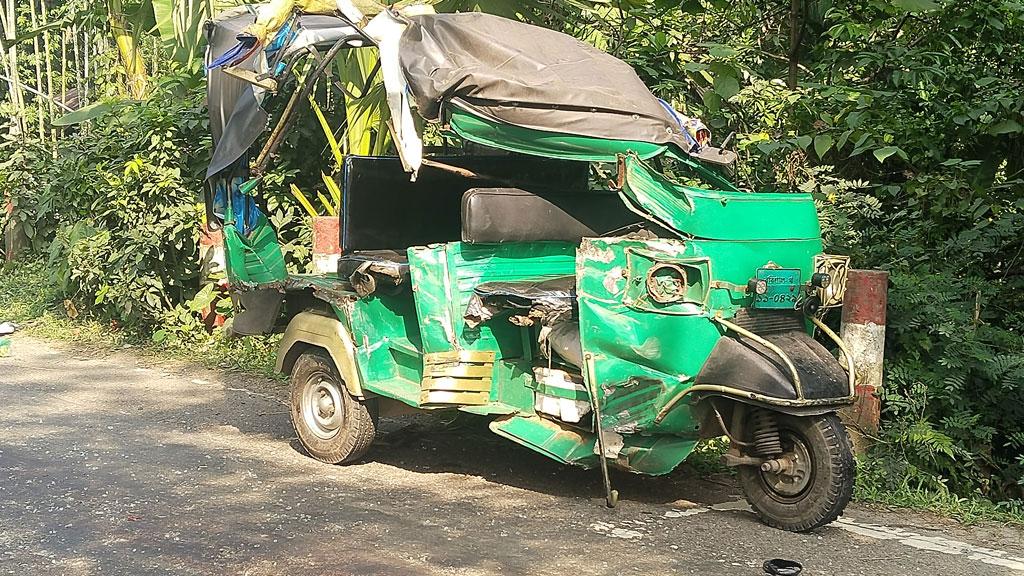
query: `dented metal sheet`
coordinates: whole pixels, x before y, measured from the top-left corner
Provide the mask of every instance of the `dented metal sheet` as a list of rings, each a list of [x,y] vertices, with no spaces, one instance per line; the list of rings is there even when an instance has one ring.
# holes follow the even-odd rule
[[[684,235],[713,240],[753,240],[820,239],[820,230],[813,198],[808,194],[784,193],[750,193],[702,189],[676,183],[649,167],[643,160],[631,154],[625,157],[620,166],[622,182],[621,193],[651,219]]]

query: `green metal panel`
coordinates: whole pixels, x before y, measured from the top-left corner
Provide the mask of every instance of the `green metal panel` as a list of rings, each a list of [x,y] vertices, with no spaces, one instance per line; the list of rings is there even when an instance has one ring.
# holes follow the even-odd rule
[[[534,394],[531,386],[534,381],[531,359],[521,360],[498,360],[495,366],[492,392],[491,401],[507,406],[513,406],[521,413],[530,414],[534,413]]]
[[[366,388],[373,390],[375,382],[403,378],[418,383],[422,375],[422,364],[417,365],[420,346],[418,326],[412,297],[407,292],[394,296],[376,294],[350,302],[350,315],[353,328],[353,340],[356,346],[357,360]]]
[[[667,146],[644,142],[611,140],[529,129],[483,118],[456,108],[451,108],[450,127],[462,138],[494,148],[552,158],[596,162],[614,162],[620,154],[634,153],[644,159],[659,155],[666,151]]]
[[[513,416],[496,420],[490,423],[490,429],[497,434],[563,463],[577,465],[589,468],[597,464],[598,457],[594,450],[596,436],[591,433],[546,419],[534,416],[530,417]]]
[[[689,439],[672,436],[661,435],[659,436],[629,436],[625,438],[624,445],[617,459],[611,462],[614,466],[634,472],[651,475],[660,475],[669,473],[685,460],[693,450],[697,443],[697,439]]]
[[[409,252],[410,267],[424,352],[439,352],[453,350],[494,350],[500,358],[521,358],[525,354],[521,329],[499,317],[474,328],[468,327],[462,318],[474,289],[484,282],[550,278],[575,274],[575,246],[569,243],[549,242],[493,244],[472,244],[456,242],[448,244],[411,248]]]
[[[659,408],[670,398],[690,384],[721,335],[717,327],[707,318],[707,306],[681,302],[682,310],[666,311],[634,306],[626,299],[627,287],[630,283],[629,252],[638,252],[655,255],[655,260],[676,261],[695,257],[694,250],[682,241],[662,240],[648,241],[609,238],[605,239],[584,239],[577,256],[577,294],[582,346],[593,357],[592,375],[596,382],[602,408],[602,423],[605,429],[624,434],[647,432],[667,432],[696,438],[696,422],[686,409],[675,410],[657,426],[653,421]]]
[[[776,265],[782,268],[799,270],[803,279],[809,279],[813,271],[813,258],[823,250],[820,238],[799,240],[768,240],[734,241],[692,240],[686,242],[688,253],[695,257],[708,258],[712,280],[730,283],[732,287],[712,287],[709,299],[708,306],[728,318],[733,316],[740,307],[750,307],[753,303],[753,297],[745,293],[745,286],[749,279],[756,276],[757,270],[769,264]]]
[[[807,194],[769,193],[750,193],[708,190],[674,183],[646,165],[640,158],[630,155],[625,158],[625,176],[621,193],[660,223],[686,235],[707,239],[732,240],[820,239],[820,229],[812,197]]]
[[[595,449],[596,435],[590,431],[540,417],[511,416],[493,421],[489,426],[493,432],[560,462],[590,468],[598,466],[598,457]],[[622,437],[623,445],[617,456],[609,461],[612,466],[633,472],[651,475],[668,474],[692,452],[697,440],[664,435],[656,436],[631,435]]]
[[[577,256],[577,287],[582,345],[593,358],[592,376],[598,385],[604,428],[623,434],[669,433],[693,440],[698,432],[698,424],[688,409],[676,409],[657,426],[653,418],[668,399],[690,386],[723,332],[710,318],[717,314],[730,318],[741,306],[750,306],[753,297],[744,292],[745,283],[770,259],[781,267],[799,270],[809,278],[814,255],[821,251],[821,239],[764,241],[654,240],[646,241],[621,238],[584,239]],[[659,264],[691,264],[686,270],[691,289],[682,294],[676,302],[661,303],[638,298],[639,292],[648,288],[647,276]]]
[[[248,237],[241,236],[234,225],[227,225],[223,228],[227,275],[231,283],[238,284],[261,285],[284,281],[288,276],[282,252],[274,229],[262,214]]]

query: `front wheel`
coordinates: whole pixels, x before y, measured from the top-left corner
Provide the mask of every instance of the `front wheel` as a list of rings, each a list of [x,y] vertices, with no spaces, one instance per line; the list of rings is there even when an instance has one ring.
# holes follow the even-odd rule
[[[331,360],[325,353],[310,351],[302,354],[297,360],[291,373],[290,411],[292,424],[300,442],[307,452],[316,459],[331,464],[349,463],[363,456],[371,445],[376,432],[377,416],[374,406],[351,396]]]
[[[775,413],[783,453],[762,466],[740,466],[738,473],[741,486],[750,505],[764,523],[780,529],[797,532],[807,532],[828,524],[840,516],[852,496],[856,471],[851,442],[844,426],[836,414],[798,417]]]

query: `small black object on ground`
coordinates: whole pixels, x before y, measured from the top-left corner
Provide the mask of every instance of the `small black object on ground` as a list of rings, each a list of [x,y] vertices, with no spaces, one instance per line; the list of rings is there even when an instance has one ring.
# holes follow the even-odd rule
[[[780,559],[772,559],[764,562],[763,567],[765,574],[776,576],[798,576],[802,571],[802,565],[798,562],[790,560]]]

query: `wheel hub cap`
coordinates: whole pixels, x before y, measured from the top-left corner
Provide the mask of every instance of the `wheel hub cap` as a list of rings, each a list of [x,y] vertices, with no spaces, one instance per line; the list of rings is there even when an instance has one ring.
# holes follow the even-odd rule
[[[784,443],[790,445],[789,450],[775,461],[782,463],[778,471],[762,469],[760,473],[765,483],[771,490],[784,497],[793,497],[802,493],[810,483],[812,464],[809,450],[803,441],[795,436],[784,439]]]
[[[315,375],[307,383],[303,391],[301,406],[304,423],[318,438],[329,439],[337,435],[343,422],[342,399],[342,394],[338,384],[332,381]]]

